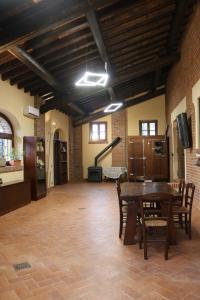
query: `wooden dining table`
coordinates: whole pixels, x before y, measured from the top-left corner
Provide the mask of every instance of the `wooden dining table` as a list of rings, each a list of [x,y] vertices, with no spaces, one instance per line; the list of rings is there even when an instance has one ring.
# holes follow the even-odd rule
[[[126,182],[121,184],[121,193],[120,197],[128,203],[127,219],[126,224],[124,236],[124,245],[131,245],[136,243],[136,232],[137,214],[139,207],[139,201],[140,197],[146,194],[151,193],[170,193],[173,197],[174,201],[181,199],[181,194],[174,189],[166,182],[130,182]],[[173,216],[172,218],[170,232],[170,244],[176,244],[175,237],[175,232],[173,224]]]

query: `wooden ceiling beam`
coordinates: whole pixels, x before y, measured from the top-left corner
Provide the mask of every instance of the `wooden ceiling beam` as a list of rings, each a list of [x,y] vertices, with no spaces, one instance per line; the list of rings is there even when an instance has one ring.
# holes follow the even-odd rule
[[[99,23],[97,17],[96,13],[92,10],[85,14],[91,30],[96,44],[101,57],[104,63],[107,62],[108,72],[111,72],[111,67],[109,59],[105,45],[103,39]]]
[[[176,0],[176,13],[175,13],[171,28],[171,33],[170,31],[167,47],[168,52],[170,53],[177,50],[176,47],[177,40],[179,36],[180,32],[182,28],[182,24],[184,23],[184,19],[190,6],[194,3],[194,0]]]
[[[40,16],[37,18],[37,22],[28,22],[27,26],[17,26],[17,24],[11,22],[9,25],[9,34],[7,34],[7,30],[1,27],[0,49],[0,53],[1,53],[8,49],[26,42],[29,40],[46,33],[52,30],[52,28],[57,28],[66,24],[73,20],[82,16],[86,14],[91,8],[91,7],[86,0],[74,0],[72,4],[67,1],[62,1],[61,6],[60,4],[56,11],[54,6],[53,8],[46,6],[45,11],[42,7],[46,4],[45,1],[37,4],[37,9]],[[92,1],[92,9],[100,9],[104,7],[112,4],[118,1],[112,0],[104,0],[100,1]],[[2,7],[4,1],[0,1],[0,12]],[[19,22],[23,23],[22,17]],[[26,15],[24,18],[26,19]],[[51,16],[51,18],[48,17]]]
[[[16,46],[8,50],[12,54],[30,69],[41,78],[48,84],[56,90],[61,93],[65,94],[66,99],[67,98],[66,92],[61,84],[43,67],[35,60],[25,51],[19,47],[17,46]],[[78,112],[80,113],[78,114],[84,115],[85,113],[75,104],[71,105],[73,106],[69,106],[72,108]],[[70,105],[70,102],[69,100],[67,104],[67,100],[66,100],[66,104]]]
[[[9,49],[8,51],[25,65],[36,74],[51,86],[56,89],[60,91],[62,90],[62,88],[59,82],[57,82],[55,78],[43,67],[36,61],[25,51],[21,48],[17,46],[14,47]]]
[[[102,34],[99,22],[97,16],[97,15],[94,10],[90,10],[86,15],[87,20],[89,24],[91,30],[96,44],[100,55],[105,65],[106,70],[111,77],[114,75],[113,72],[108,54],[104,43]],[[112,87],[109,87],[108,90],[109,96],[110,94],[111,99],[115,99],[116,97],[114,90]]]
[[[143,76],[144,75],[155,72],[159,69],[164,67],[169,66],[176,62],[180,59],[180,55],[177,53],[171,56],[167,57],[161,58],[154,62],[148,63],[144,66],[143,64],[139,67],[135,69],[131,72],[114,79],[109,83],[107,88],[111,87],[113,89],[119,85],[138,78]],[[70,101],[73,102],[80,101],[81,97],[81,95],[76,95],[75,91],[71,88],[70,95]],[[100,93],[106,90],[104,87],[96,92],[92,92],[88,94],[83,95],[82,98],[94,97]],[[41,111],[48,111],[49,107],[49,105],[54,105],[50,99],[48,106],[46,103],[41,107]]]
[[[153,91],[156,90],[157,86],[161,85],[160,84],[161,79],[162,75],[162,68],[158,69],[154,74],[151,90]]]
[[[160,89],[160,90],[148,92],[144,95],[136,97],[137,96],[134,96],[128,100],[124,99],[124,104],[120,110],[124,109],[129,107],[149,100],[152,98],[156,97],[165,93],[165,89]],[[83,118],[73,122],[74,127],[76,127],[89,122],[93,121],[106,115],[108,115],[103,112],[104,106],[101,111],[93,114],[88,115]]]
[[[71,39],[65,39],[67,40],[61,42],[61,40],[59,43],[55,42],[45,47],[42,47],[39,51],[37,50],[31,52],[30,54],[36,59],[39,61],[44,59],[45,58],[49,59],[49,55],[55,55],[56,52],[61,49],[64,48],[69,52],[74,50],[75,49],[79,49],[81,43],[87,47],[88,43],[91,43],[92,40],[94,44],[93,38],[91,34],[91,32],[89,32],[89,33],[83,36],[82,34],[79,38]],[[5,73],[10,72],[10,71],[14,73],[19,70],[16,69],[21,67],[21,65],[18,60],[15,59],[4,64],[0,65],[0,73]]]
[[[61,57],[55,57],[55,59],[53,59],[51,63],[46,64],[45,60],[43,63],[43,65],[44,67],[51,71],[56,67],[56,69],[64,65],[67,65],[73,62],[75,63],[79,60],[80,63],[80,59],[84,59],[85,61],[85,55],[87,55],[83,52],[82,54],[75,56],[76,55],[70,56],[68,58],[68,55]],[[25,85],[32,80],[34,80],[34,74],[29,72],[30,73],[28,73],[24,71],[18,73],[18,76],[14,76],[14,75],[12,72],[13,76],[8,77],[4,73],[2,76],[5,81],[5,78],[10,79],[11,79],[11,84],[16,84]],[[92,50],[88,51],[88,55],[97,53],[97,49],[90,49]]]

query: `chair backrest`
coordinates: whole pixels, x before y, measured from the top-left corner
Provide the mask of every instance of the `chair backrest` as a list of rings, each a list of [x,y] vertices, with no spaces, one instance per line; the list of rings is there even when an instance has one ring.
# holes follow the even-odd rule
[[[118,178],[116,181],[116,187],[118,195],[118,198],[120,196],[121,192],[120,180]]]
[[[116,186],[118,197],[119,207],[119,211],[122,216],[123,213],[122,209],[123,203],[121,196],[121,189],[120,182],[117,178],[116,182]]]
[[[168,223],[171,217],[171,216],[173,197],[171,194],[167,193],[151,193],[143,195],[140,199],[140,209],[141,213],[142,223],[145,224],[145,220],[150,219],[148,218],[155,219],[162,219],[167,221],[167,223]],[[150,203],[149,204],[149,205],[146,204]]]
[[[195,185],[192,183],[188,183],[186,184],[185,199],[185,207],[187,207],[190,211],[191,214],[192,208],[194,195],[195,189]]]
[[[179,184],[178,191],[180,194],[184,195],[185,185],[185,181],[184,180],[180,180]]]

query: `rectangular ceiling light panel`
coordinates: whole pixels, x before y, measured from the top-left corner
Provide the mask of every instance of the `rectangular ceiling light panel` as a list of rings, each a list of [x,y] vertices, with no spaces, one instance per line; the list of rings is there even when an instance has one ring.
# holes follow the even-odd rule
[[[118,103],[112,103],[105,108],[104,112],[113,112],[119,109],[119,108],[124,104],[120,102]]]
[[[105,86],[108,80],[108,74],[106,73],[99,73],[85,72],[85,74],[74,84],[77,86]]]

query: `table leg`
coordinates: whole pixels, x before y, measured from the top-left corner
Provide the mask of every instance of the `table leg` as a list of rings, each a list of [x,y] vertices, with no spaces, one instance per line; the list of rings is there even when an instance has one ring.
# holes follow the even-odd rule
[[[170,220],[169,229],[169,244],[171,245],[175,245],[177,244],[176,239],[175,224],[174,225],[173,214]]]
[[[135,202],[130,202],[128,205],[127,219],[126,224],[125,232],[124,237],[124,245],[129,245],[136,244],[135,236],[136,234],[136,227],[137,215],[138,205],[137,201],[133,201]]]

